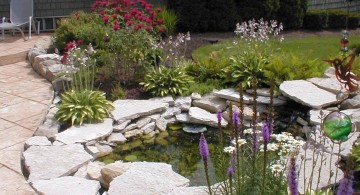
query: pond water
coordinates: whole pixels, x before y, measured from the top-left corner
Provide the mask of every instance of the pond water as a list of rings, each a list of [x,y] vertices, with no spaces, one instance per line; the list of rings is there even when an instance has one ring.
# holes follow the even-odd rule
[[[204,166],[199,154],[199,146],[198,148],[200,134],[186,133],[181,129],[173,130],[169,129],[165,132],[162,132],[152,137],[148,136],[130,141],[123,145],[120,145],[116,147],[111,155],[97,159],[106,163],[112,162],[115,160],[122,160],[127,162],[138,161],[165,162],[166,163],[171,164],[174,171],[189,179],[191,186],[206,185],[206,181],[204,171]],[[221,149],[219,129],[209,128],[205,133],[209,146],[210,153],[213,153],[216,148]],[[210,160],[209,165],[211,181],[216,181],[215,169],[211,159]]]
[[[192,186],[207,185],[205,177],[204,166],[199,154],[199,142],[200,134],[196,134],[184,132],[180,126],[177,130],[169,129],[153,136],[148,135],[128,142],[126,144],[117,146],[110,155],[97,159],[106,163],[110,163],[118,160],[122,160],[126,162],[142,161],[157,162],[164,162],[172,165],[173,170],[190,180],[190,185]],[[208,128],[208,130],[204,133],[208,143],[210,152],[209,171],[210,180],[213,184],[221,180],[221,175],[226,171],[219,171],[221,170],[225,170],[229,164],[229,156],[219,156],[220,152],[224,149],[220,141],[220,134],[217,128]],[[277,111],[277,127],[276,132],[278,133],[282,131],[296,131],[296,120],[297,116],[305,117],[307,110],[295,103],[289,107],[283,108]],[[223,145],[228,146],[230,141],[229,134],[231,130],[224,130],[224,140]],[[222,161],[218,159],[223,159]]]

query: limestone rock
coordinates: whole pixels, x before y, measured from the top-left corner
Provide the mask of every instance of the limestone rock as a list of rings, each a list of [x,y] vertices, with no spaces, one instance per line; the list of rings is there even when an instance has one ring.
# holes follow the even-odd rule
[[[312,108],[319,109],[337,103],[336,96],[335,94],[319,88],[310,82],[302,80],[295,80],[293,81],[285,81],[279,86],[280,90],[284,95],[297,102],[310,107]]]
[[[193,92],[191,95],[191,99],[193,100],[197,100],[201,99],[202,96],[200,94]]]
[[[216,96],[224,99],[233,101],[238,102],[240,101],[240,97],[239,92],[232,88],[228,88],[230,89],[221,89],[223,90],[213,92],[214,95]],[[248,104],[252,102],[252,97],[249,95],[245,93],[243,95],[244,103]]]
[[[175,116],[177,121],[181,123],[190,123],[190,118],[188,113],[183,113],[179,114]]]
[[[114,179],[110,184],[108,192],[109,195],[143,195],[166,194],[172,192],[175,188],[180,187],[185,187],[189,185],[189,180],[173,171],[170,165],[164,163],[144,162],[135,162],[130,164],[130,168],[124,173]]]
[[[170,107],[166,109],[167,110],[163,112],[160,116],[166,119],[168,119],[174,116],[175,115],[176,115],[181,113],[181,109],[176,107]]]
[[[81,126],[74,126],[62,132],[55,135],[55,139],[66,144],[79,143],[85,143],[92,140],[95,140],[109,136],[112,132],[113,126],[112,127],[113,120],[109,118],[106,118],[103,123],[89,124],[85,124]]]
[[[84,165],[78,169],[74,175],[72,176],[77,177],[78,177],[86,179],[89,179],[87,175],[87,168],[88,164],[86,164]]]
[[[262,96],[258,96],[256,99],[258,104],[262,104],[269,105],[270,103],[270,97]],[[273,105],[276,106],[281,106],[286,104],[287,103],[286,100],[283,100],[279,98],[275,98],[274,96],[273,101]]]
[[[196,107],[191,107],[189,111],[189,113],[190,121],[193,123],[200,124],[204,124],[209,126],[216,127],[218,126],[218,122],[217,115],[215,114],[213,114],[203,109]],[[228,124],[228,122],[223,118],[221,121],[221,125],[222,127],[226,127]]]
[[[31,182],[38,180],[44,179],[48,179],[65,176],[69,175],[76,172],[78,168],[79,168],[94,158],[85,151],[83,146],[79,144],[70,144],[72,145],[56,146],[32,146],[26,150],[23,154],[25,160],[24,163],[26,168],[30,173],[28,181]]]
[[[330,78],[311,78],[306,80],[312,83],[318,87],[327,91],[331,92],[335,94],[339,92],[342,88],[341,83],[334,77]]]
[[[59,77],[51,81],[54,91],[57,92],[63,91],[65,90],[64,87],[66,86],[70,86],[72,81],[72,78],[66,77],[67,76],[63,76]]]
[[[52,81],[56,79],[59,74],[66,72],[72,72],[75,70],[70,67],[65,65],[58,63],[46,67],[45,69],[46,71],[45,75],[43,75],[48,81]]]
[[[175,116],[172,117],[168,119],[166,119],[166,122],[168,125],[177,123],[179,121],[177,121]]]
[[[39,48],[31,48],[29,51],[28,55],[28,59],[31,64],[35,63],[34,62],[34,58],[37,56],[42,55],[47,53],[45,49]]]
[[[167,96],[165,97],[157,97],[151,98],[148,100],[155,101],[156,101],[164,103],[168,103],[169,106],[174,106],[175,104],[175,102],[172,96]]]
[[[48,180],[39,180],[32,183],[32,185],[35,190],[38,194],[45,195],[64,195],[68,194],[85,195],[97,195],[100,188],[100,184],[98,181],[92,180],[88,180],[83,178],[77,177],[67,176],[65,177],[55,178]]]
[[[152,122],[148,124],[141,128],[141,131],[142,129],[145,135],[146,133],[146,135],[154,131],[155,129],[155,122]]]
[[[42,55],[37,55],[34,59],[33,66],[38,67],[40,63],[45,61],[50,60],[60,61],[60,57],[61,58],[58,54],[40,54]]]
[[[136,129],[138,125],[136,124],[132,124],[128,125],[123,131],[119,131],[122,133]]]
[[[320,116],[321,118],[320,110],[311,110],[309,111],[310,119],[310,124],[317,125],[319,125],[321,123]],[[323,117],[324,117],[332,111],[324,110],[322,110],[323,114],[324,114]]]
[[[151,119],[151,122],[156,122],[157,119],[160,118],[161,115],[157,113],[158,114],[153,114],[149,116],[146,116]]]
[[[247,120],[252,120],[253,114],[253,112],[252,107],[245,105],[244,108],[244,112],[243,110],[244,115],[244,119]],[[230,121],[230,117],[231,117],[233,116],[229,116],[230,110],[230,106],[222,115],[225,120]],[[238,112],[239,114],[240,110],[239,107],[235,105],[232,105],[232,109],[233,113],[236,112]]]
[[[324,73],[323,77],[326,78],[334,78],[335,76],[335,68],[331,66],[331,67],[328,68]]]
[[[139,129],[133,129],[135,130],[128,131],[124,133],[125,138],[129,139],[127,138],[139,137],[144,134],[143,130]]]
[[[156,119],[156,124],[155,122],[157,129],[159,129],[161,131],[166,131],[167,125],[167,120],[162,117],[160,117],[157,121]]]
[[[207,112],[216,113],[218,109],[219,110],[223,111],[226,107],[226,101],[223,99],[216,96],[212,94],[207,94],[209,95],[205,95],[199,100],[194,100],[192,105],[203,109],[209,111]]]
[[[97,157],[102,157],[110,154],[113,150],[113,148],[111,146],[103,144],[97,143],[95,144],[95,148],[96,146],[99,152],[97,155]]]
[[[48,146],[52,145],[50,141],[49,141],[47,137],[43,136],[34,136],[30,138],[25,142],[25,148],[29,148],[31,146]]]
[[[342,110],[347,109],[355,109],[360,108],[360,95],[356,95],[356,96],[350,99],[348,99],[344,100],[341,104],[341,108]]]
[[[99,181],[102,176],[100,170],[101,172],[101,169],[106,165],[102,162],[97,161],[93,162],[89,162],[88,166],[87,167],[87,175],[90,179],[97,180]]]
[[[131,120],[128,120],[120,124],[113,127],[113,131],[116,132],[120,132],[124,130],[131,122]]]
[[[208,194],[208,187],[206,186],[193,186],[189,187],[178,187],[174,189],[174,190],[167,194],[168,195],[203,195]]]
[[[110,142],[118,144],[124,144],[127,140],[123,134],[121,133],[112,133],[107,139],[108,142]]]
[[[113,104],[115,108],[111,113],[116,121],[121,122],[138,118],[142,116],[145,116],[153,114],[159,112],[163,111],[169,106],[167,105],[169,104],[156,101],[144,100],[116,100]]]
[[[261,89],[257,89],[256,92],[258,96],[270,97],[270,89],[268,88],[259,88]],[[254,91],[253,89],[247,89],[246,91],[247,93],[252,95]],[[274,97],[277,97],[276,93],[275,95],[274,93]]]
[[[147,117],[143,117],[145,118],[140,118],[136,123],[137,128],[139,128],[139,129],[143,127],[151,122],[151,118]]]
[[[105,166],[101,169],[101,174],[105,185],[104,187],[108,189],[110,184],[112,180],[118,176],[122,175],[124,173],[129,169],[130,165],[129,163],[125,163],[117,161],[117,162],[109,164]]]
[[[36,136],[46,136],[47,138],[51,138],[55,137],[55,136],[59,131],[60,127],[60,123],[54,118],[50,119],[46,119],[44,123],[40,125],[34,134]]]
[[[177,97],[175,101],[175,107],[179,108],[183,111],[187,111],[189,110],[191,106],[192,100],[190,96],[186,96],[188,97]]]

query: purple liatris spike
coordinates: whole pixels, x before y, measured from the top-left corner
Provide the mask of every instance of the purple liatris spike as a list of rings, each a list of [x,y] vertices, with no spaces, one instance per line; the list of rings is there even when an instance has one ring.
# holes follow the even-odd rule
[[[239,113],[237,112],[233,112],[233,114],[232,118],[233,124],[235,128],[236,130],[239,124]]]
[[[288,169],[288,182],[289,194],[292,195],[299,195],[298,188],[298,177],[295,163],[295,159],[294,156],[291,156]]]
[[[352,195],[354,191],[353,188],[353,178],[352,174],[345,174],[344,178],[341,179],[339,183],[339,186],[337,192],[338,195]]]
[[[234,170],[232,166],[229,166],[227,170],[227,174],[229,178],[230,177],[231,178],[234,174]]]
[[[231,153],[230,154],[230,166],[234,169],[236,167],[237,163],[236,154],[236,150],[235,150]]]
[[[223,110],[219,109],[218,108],[217,113],[218,124],[221,124],[222,116],[222,111]]]
[[[208,160],[209,156],[209,152],[207,142],[205,137],[203,133],[201,133],[201,135],[199,143],[199,152],[203,160],[204,161],[206,162]]]
[[[253,154],[255,154],[259,146],[257,134],[255,132],[253,133],[252,134],[252,150]]]
[[[270,137],[272,126],[270,120],[268,120],[263,124],[262,129],[262,134],[264,143],[268,143],[270,141]]]

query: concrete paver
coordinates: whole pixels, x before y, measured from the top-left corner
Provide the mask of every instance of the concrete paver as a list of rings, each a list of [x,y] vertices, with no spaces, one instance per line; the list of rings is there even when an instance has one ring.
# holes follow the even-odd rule
[[[32,195],[36,193],[27,182],[22,174],[21,165],[21,153],[23,149],[25,141],[32,136],[34,132],[42,121],[53,97],[53,90],[51,84],[35,72],[25,58],[23,61],[11,64],[0,66],[0,176],[1,180],[0,185],[0,195]],[[35,36],[30,40],[24,42],[20,36],[5,36],[5,42],[0,41],[0,60],[10,55],[14,55],[24,56],[24,52],[26,52],[38,42],[45,39],[49,39],[50,35],[44,34],[45,35]]]

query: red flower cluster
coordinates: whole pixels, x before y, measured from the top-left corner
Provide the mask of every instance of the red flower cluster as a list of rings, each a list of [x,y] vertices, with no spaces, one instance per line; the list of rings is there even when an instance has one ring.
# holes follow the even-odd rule
[[[76,42],[74,41],[67,43],[66,47],[64,49],[65,51],[62,56],[61,61],[62,63],[66,63],[67,61],[68,52],[73,48],[75,48],[75,47],[83,45],[83,40],[77,40]]]
[[[161,8],[154,9],[153,5],[149,3],[144,0],[96,0],[91,7],[92,10],[95,11],[101,15],[104,22],[112,26],[113,30],[117,30],[123,27],[129,26],[133,26],[136,31],[142,29],[149,31],[159,32],[161,33],[165,31],[164,24],[163,26],[164,20],[157,17],[157,13],[162,12]]]

